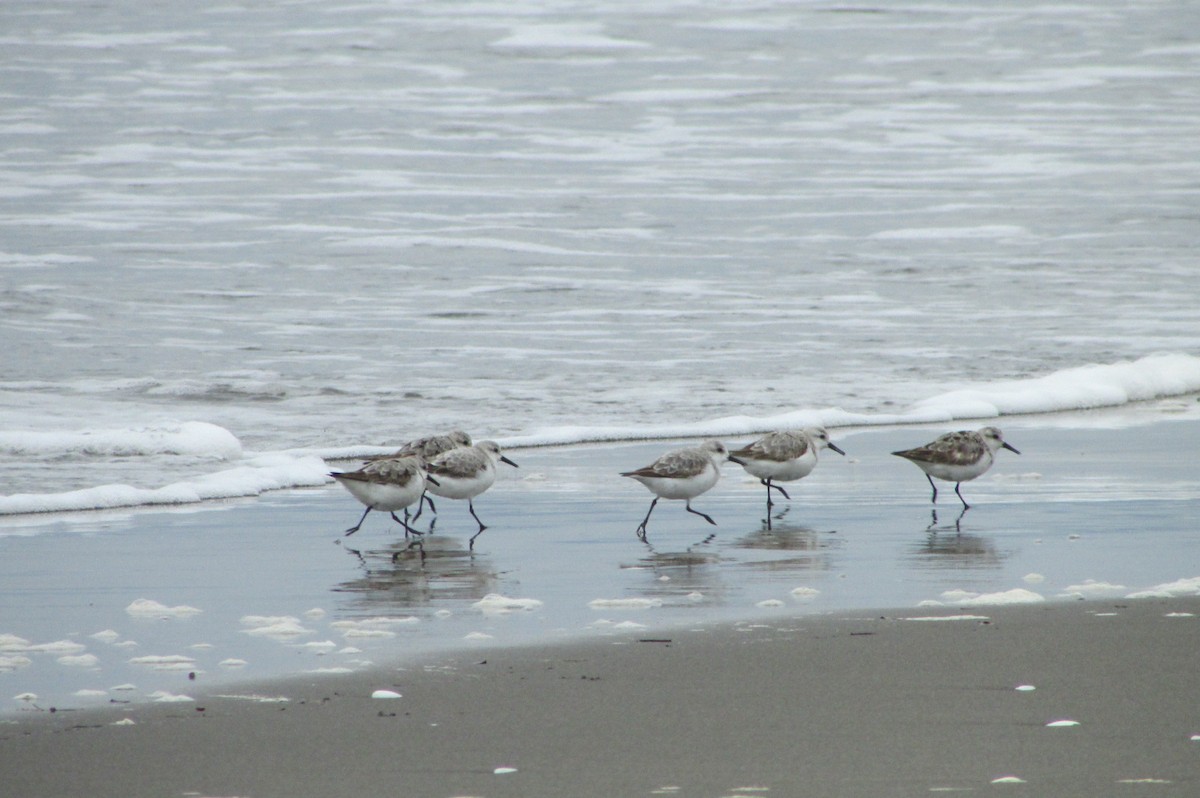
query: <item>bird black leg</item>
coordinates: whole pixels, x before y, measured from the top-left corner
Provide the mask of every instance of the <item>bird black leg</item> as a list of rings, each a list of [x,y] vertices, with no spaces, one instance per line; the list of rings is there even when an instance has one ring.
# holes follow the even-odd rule
[[[479,518],[475,512],[473,508],[473,503],[470,499],[468,503],[469,508],[469,512],[479,525],[479,532],[484,531],[487,527]]]
[[[956,483],[955,488],[955,492],[958,496],[964,507],[964,510],[970,508],[970,506],[965,500],[962,496],[959,488],[961,483]]]
[[[938,492],[936,486],[933,481],[932,477],[927,474],[927,479],[933,491],[931,502],[936,504]]]
[[[431,512],[436,514],[436,508],[432,499],[429,497],[427,492],[423,492],[418,503],[418,509],[412,519],[414,523],[420,516],[423,511],[424,504],[428,504]]]
[[[372,508],[368,506],[360,518],[358,523],[344,532],[344,536],[348,536],[353,534],[358,531],[366,517],[368,515]]]
[[[762,481],[768,488],[768,499],[770,495],[770,490],[778,490],[786,499],[790,500],[790,496],[784,488],[776,484],[772,483],[770,478]]]
[[[690,506],[690,499],[686,504],[686,510],[690,513],[698,515],[706,519],[709,523],[713,525],[717,525],[715,521],[711,517],[704,513],[693,509]]]
[[[411,535],[418,537],[421,537],[423,533],[419,532],[416,530],[412,529],[406,521],[401,519],[392,511],[391,516],[396,522],[401,524],[405,530],[406,539]]]
[[[638,538],[644,542],[647,540],[646,531],[646,527],[649,519],[657,503],[658,499],[657,497],[652,500],[650,507],[644,519],[638,527],[636,531]]]

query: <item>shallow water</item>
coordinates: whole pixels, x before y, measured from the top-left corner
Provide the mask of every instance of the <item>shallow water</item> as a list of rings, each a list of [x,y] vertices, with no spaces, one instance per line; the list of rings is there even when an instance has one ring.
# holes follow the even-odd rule
[[[989,606],[1022,600],[1126,599],[1151,588],[1191,594],[1200,589],[1200,545],[1195,534],[1200,472],[1190,454],[1200,442],[1200,422],[1151,414],[1114,428],[1103,414],[1029,418],[1004,430],[1023,455],[1003,453],[990,473],[962,488],[973,507],[965,513],[947,486],[934,513],[921,471],[887,452],[928,440],[935,428],[861,430],[837,438],[849,457],[827,453],[812,476],[787,486],[794,500],[778,503],[767,529],[762,487],[730,464],[717,487],[694,502],[719,523],[712,527],[674,502],[660,502],[650,522],[648,545],[633,533],[651,494],[615,473],[651,461],[669,442],[533,449],[512,453],[520,465],[475,503],[488,528],[469,553],[465,540],[476,529],[462,504],[444,499],[424,559],[408,555],[391,519],[374,512],[350,539],[339,534],[359,517],[360,506],[337,485],[182,511],[105,512],[46,518],[38,534],[2,536],[0,634],[24,639],[0,655],[27,659],[0,674],[3,711],[154,700],[156,691],[241,690],[240,683],[331,668],[363,669],[368,663],[405,665],[453,649],[594,637],[669,637],[673,630],[724,621],[801,624],[814,613],[890,612],[909,618],[939,613],[987,615]],[[139,599],[200,610],[198,614],[129,613]],[[135,663],[141,657],[183,658],[153,665]],[[63,656],[94,656],[96,661],[58,660]],[[11,700],[34,692],[36,701]]]
[[[1200,124],[1200,49],[1180,34],[1200,24],[1196,7],[1166,2],[889,4],[875,9],[774,1],[731,10],[727,3],[658,1],[602,4],[295,2],[276,7],[142,3],[4,5],[0,10],[0,154],[0,484],[4,493],[57,494],[116,483],[144,489],[199,479],[267,452],[360,450],[458,426],[480,437],[586,439],[607,426],[660,435],[663,427],[831,408],[865,416],[895,413],[922,399],[990,379],[1026,379],[1089,363],[1112,363],[1164,351],[1200,354],[1196,131]],[[218,425],[244,447],[230,456],[223,439],[199,450],[138,442],[188,421]],[[282,485],[311,484],[320,463],[295,476],[276,463],[254,465]],[[134,444],[91,447],[77,437],[104,433]]]

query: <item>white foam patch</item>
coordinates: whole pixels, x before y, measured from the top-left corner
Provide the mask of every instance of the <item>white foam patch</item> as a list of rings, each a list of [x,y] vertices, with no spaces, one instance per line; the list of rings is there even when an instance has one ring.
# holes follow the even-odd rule
[[[0,652],[11,651],[25,651],[31,644],[29,640],[20,637],[9,633],[0,634]]]
[[[114,630],[108,629],[90,635],[91,639],[110,644],[115,642],[120,637],[119,633]]]
[[[179,605],[171,607],[154,600],[141,598],[134,601],[125,608],[125,612],[130,615],[136,617],[171,618],[184,618],[199,614],[203,611],[189,605]]]
[[[1062,589],[1062,597],[1073,597],[1092,598],[1122,595],[1129,589],[1125,586],[1089,579],[1082,583],[1068,586]]]
[[[472,604],[472,608],[488,614],[501,614],[516,611],[528,611],[541,608],[544,604],[540,600],[528,598],[512,598],[493,593],[487,595],[482,599]]]
[[[402,695],[398,692],[386,689],[377,689],[371,694],[371,698],[376,699],[397,699],[402,698]]]
[[[85,689],[76,690],[72,695],[79,698],[105,698],[109,695],[107,691],[95,689]]]
[[[760,608],[776,608],[785,606],[783,601],[776,599],[766,599],[756,603],[756,606]]]
[[[60,656],[57,660],[58,664],[69,667],[86,668],[95,668],[99,663],[98,657],[92,654],[82,654],[78,655]]]
[[[1137,591],[1127,594],[1126,598],[1134,599],[1139,598],[1167,598],[1200,595],[1200,577],[1182,579]]]
[[[0,431],[0,453],[21,456],[59,457],[73,455],[123,457],[168,454],[175,455],[206,456],[226,460],[239,458],[242,454],[242,443],[228,430],[210,423],[193,421],[167,426],[124,429],[102,429],[74,432]]]
[[[282,640],[287,640],[306,635],[315,633],[315,631],[304,627],[295,616],[245,616],[240,619],[240,623],[248,628],[241,630],[244,634],[259,637],[264,637]]]
[[[588,603],[588,607],[595,610],[609,609],[622,610],[641,610],[659,607],[663,605],[662,599],[643,598],[626,598],[622,599],[594,599]]]
[[[0,672],[9,672],[21,669],[27,667],[33,663],[30,658],[17,654],[0,654]]]
[[[1081,725],[1078,721],[1066,719],[1052,721],[1045,724],[1046,728],[1062,728],[1073,727]]]
[[[961,615],[923,616],[904,617],[899,619],[905,621],[935,622],[948,621],[946,622],[959,621],[980,621],[989,620],[988,616],[959,614]]]
[[[182,655],[146,655],[128,660],[128,664],[146,667],[158,671],[176,671],[191,670],[195,664],[195,659]]]
[[[243,668],[249,664],[246,660],[238,658],[227,658],[222,660],[218,663],[219,667],[231,669]]]
[[[75,511],[151,505],[176,505],[197,503],[202,501],[258,495],[267,491],[298,487],[311,487],[329,483],[328,467],[321,458],[313,456],[299,457],[283,454],[264,454],[244,461],[242,465],[156,488],[144,488],[121,484],[111,484],[60,493],[34,494],[16,494],[0,497],[0,515]]]
[[[991,780],[990,784],[1023,784],[1027,782],[1025,780],[1015,776],[1003,776]]]
[[[800,601],[806,601],[814,599],[820,594],[820,590],[814,588],[801,586],[790,591],[790,596],[794,599]]]
[[[468,633],[464,637],[465,640],[474,641],[489,641],[494,639],[493,635],[483,632],[476,631]]]
[[[174,694],[168,691],[161,690],[151,693],[147,698],[158,703],[177,703],[192,702],[195,700],[191,697],[183,694]]]
[[[29,645],[24,651],[31,653],[64,656],[76,655],[81,653],[86,650],[86,646],[71,640],[61,640],[48,643]]]
[[[979,594],[960,590],[947,591],[942,594],[942,598],[945,603],[961,606],[998,606],[1040,603],[1045,601],[1045,597],[1037,593],[1021,588],[1015,588],[1007,591],[983,594]]]

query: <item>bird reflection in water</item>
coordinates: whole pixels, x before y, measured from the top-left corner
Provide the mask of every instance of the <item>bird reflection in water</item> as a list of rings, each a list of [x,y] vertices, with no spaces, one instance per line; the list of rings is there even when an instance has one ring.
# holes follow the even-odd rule
[[[681,551],[661,551],[648,541],[645,545],[646,553],[636,563],[619,565],[622,570],[644,571],[651,583],[638,591],[639,597],[658,599],[667,604],[693,604],[700,600],[707,602],[720,601],[727,591],[720,579],[719,567],[723,559],[715,547],[717,536],[714,532]]]
[[[836,530],[822,532],[806,526],[763,522],[760,528],[737,539],[733,546],[751,553],[741,564],[746,567],[769,572],[806,571],[824,571],[830,568],[830,551],[841,544],[840,538],[834,537]],[[780,520],[783,514],[776,515],[776,520]]]
[[[394,611],[430,608],[439,603],[475,602],[498,590],[499,576],[487,557],[475,554],[467,549],[454,537],[427,537],[418,545],[399,540],[380,550],[361,550],[345,547],[346,552],[358,560],[361,573],[359,577],[334,585],[331,592],[354,594],[357,604],[374,612],[384,609]]]
[[[961,522],[968,509],[964,508],[951,522],[939,523],[937,510],[932,510],[932,521],[926,528],[925,540],[914,548],[912,557],[925,565],[941,568],[987,568],[999,566],[1004,558],[989,538],[962,533]]]

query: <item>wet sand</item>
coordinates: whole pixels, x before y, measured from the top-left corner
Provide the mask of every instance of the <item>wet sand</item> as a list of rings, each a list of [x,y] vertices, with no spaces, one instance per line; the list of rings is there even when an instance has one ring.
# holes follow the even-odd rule
[[[477,651],[342,676],[305,677],[245,686],[237,694],[287,698],[269,703],[201,694],[195,704],[144,704],[98,711],[45,713],[0,725],[0,781],[12,796],[327,796],[332,795],[529,796],[914,796],[942,792],[1058,796],[1195,795],[1200,780],[1200,686],[1194,661],[1200,646],[1200,599],[1064,602],[1033,607],[912,610],[845,617],[797,617],[598,641]],[[381,688],[399,693],[400,698],[371,698]],[[934,622],[912,618],[967,616]]]
[[[1200,685],[1194,664],[1200,641],[1198,572],[1196,419],[1110,425],[1103,415],[1012,421],[1004,431],[1023,450],[963,489],[975,505],[966,515],[950,501],[931,509],[921,473],[887,452],[931,437],[936,429],[868,430],[834,436],[852,456],[829,457],[765,520],[760,486],[729,468],[722,483],[697,503],[721,524],[713,528],[670,503],[656,510],[646,545],[632,535],[650,495],[615,472],[643,464],[673,441],[516,452],[521,467],[475,503],[492,528],[467,552],[464,506],[441,506],[427,561],[391,557],[405,545],[383,517],[347,540],[340,532],[359,515],[358,505],[336,486],[205,508],[6,520],[0,544],[0,631],[41,645],[14,652],[28,662],[0,675],[0,784],[13,796],[633,796],[904,796],[956,791],[1049,795],[1195,795],[1200,764]],[[247,617],[290,617],[295,633],[259,636]],[[531,602],[534,609],[495,614],[479,607],[490,594]],[[185,662],[164,670],[137,664],[142,655],[169,655]],[[165,608],[145,616],[129,611],[143,597]],[[159,704],[157,690],[194,700]],[[904,618],[960,615],[958,620],[917,621]],[[331,665],[351,673],[313,675]],[[1039,603],[1004,607],[1015,596]]]

